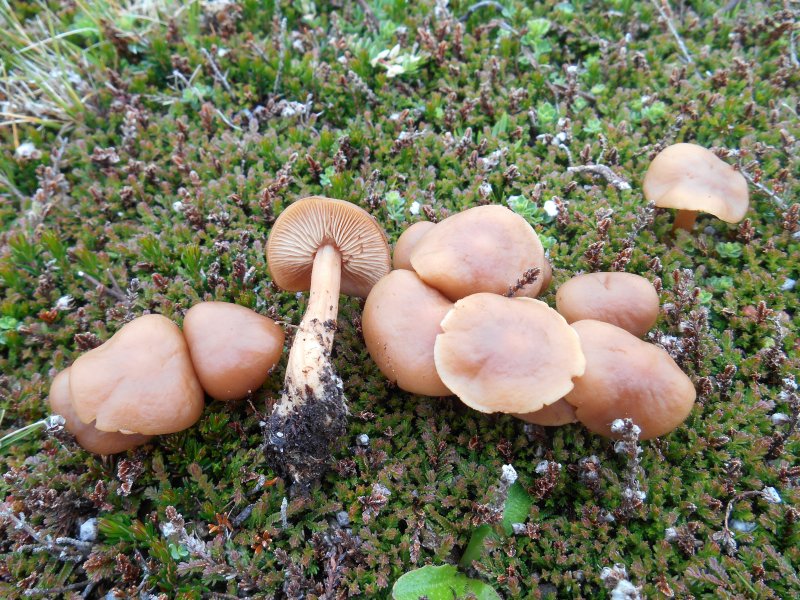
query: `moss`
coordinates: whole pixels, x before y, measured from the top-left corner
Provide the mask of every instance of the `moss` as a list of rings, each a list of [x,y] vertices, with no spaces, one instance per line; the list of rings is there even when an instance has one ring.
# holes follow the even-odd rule
[[[576,426],[533,432],[512,418],[473,413],[454,400],[413,397],[389,386],[369,357],[360,334],[360,301],[344,298],[332,360],[347,394],[351,416],[332,467],[307,495],[287,500],[289,484],[266,464],[261,426],[281,387],[282,366],[250,400],[233,406],[210,402],[197,426],[111,460],[88,455],[67,438],[31,437],[2,456],[1,496],[42,535],[76,535],[76,525],[92,515],[102,520],[97,544],[76,562],[62,562],[58,552],[32,552],[33,539],[3,520],[0,562],[0,597],[17,598],[25,587],[44,590],[93,582],[92,595],[141,590],[183,598],[228,594],[321,596],[333,581],[341,596],[385,597],[400,574],[423,564],[457,563],[475,527],[476,506],[488,503],[502,465],[511,462],[529,491],[550,490],[531,506],[528,533],[492,542],[472,572],[507,597],[608,597],[600,571],[619,562],[646,597],[795,597],[799,593],[798,437],[770,420],[775,412],[789,413],[784,379],[798,366],[798,293],[784,282],[798,278],[800,242],[789,205],[798,195],[797,59],[792,27],[798,14],[777,4],[696,2],[671,15],[693,61],[688,64],[653,3],[506,2],[504,11],[453,0],[446,10],[432,2],[264,3],[247,0],[228,4],[219,15],[195,3],[148,20],[113,19],[114,27],[68,38],[88,58],[78,74],[91,86],[78,110],[43,115],[58,122],[37,128],[35,103],[23,105],[27,120],[0,128],[0,316],[15,319],[0,343],[0,402],[7,431],[46,416],[48,383],[90,343],[109,338],[130,316],[156,311],[178,321],[201,298],[238,302],[290,323],[300,322],[306,299],[277,290],[270,282],[263,249],[271,224],[286,204],[306,194],[336,195],[370,210],[393,240],[421,214],[439,218],[469,206],[523,196],[537,206],[556,198],[564,208],[554,220],[535,219],[539,234],[553,239],[554,282],[544,299],[552,305],[555,291],[576,269],[610,269],[633,239],[627,270],[661,281],[663,311],[653,336],[673,353],[701,390],[697,406],[681,429],[644,445],[642,485],[648,496],[638,515],[624,522],[606,519],[620,504],[624,468],[608,442]],[[701,216],[694,234],[670,235],[673,214],[660,210],[642,227],[641,179],[653,154],[675,140],[720,148],[753,179],[749,229]],[[67,31],[96,17],[115,3],[22,3],[13,4],[20,19],[38,14]],[[172,506],[203,545],[191,548],[162,535]],[[604,164],[633,187],[623,191],[590,174],[567,172],[570,162]],[[738,549],[730,554],[719,537],[729,505],[732,519],[757,525],[751,532],[735,532]],[[592,490],[581,480],[580,459],[594,455],[599,459],[600,484]],[[408,57],[397,74],[372,59],[396,45]],[[544,458],[564,466],[554,481],[541,481],[535,466]],[[779,490],[782,504],[736,495],[768,486]],[[123,289],[125,302],[106,293],[80,273]],[[20,40],[0,35],[0,59],[11,57]],[[33,141],[41,156],[23,160],[14,148]],[[340,511],[348,514],[350,532],[334,532]],[[141,471],[126,494],[121,476]],[[362,432],[370,437],[369,447],[354,444]],[[392,493],[375,496],[376,483]]]

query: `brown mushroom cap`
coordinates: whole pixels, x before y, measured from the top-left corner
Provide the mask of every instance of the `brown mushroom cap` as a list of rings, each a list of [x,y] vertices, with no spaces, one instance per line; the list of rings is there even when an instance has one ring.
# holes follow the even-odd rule
[[[638,337],[642,336],[654,326],[659,312],[659,297],[653,285],[645,278],[635,274],[620,272],[597,272],[578,275],[570,279],[559,288],[556,295],[556,303],[557,309],[569,323],[589,319],[610,323],[624,329]]]
[[[239,399],[262,386],[270,371],[280,359],[286,335],[276,322],[245,307],[225,302],[202,302],[192,307],[185,315],[183,331],[197,376],[202,386],[209,395],[218,400],[230,400]]]
[[[376,284],[367,299],[362,316],[362,329],[368,351],[384,375],[404,390],[417,394],[432,396],[443,396],[451,394],[438,375],[434,361],[434,345],[437,335],[442,332],[440,322],[454,305],[440,293],[427,285],[412,271],[395,269]]]
[[[517,414],[512,415],[526,422],[544,426],[559,426],[578,422],[574,407],[562,398],[554,403],[544,407],[537,411],[529,413]]]
[[[395,244],[393,256],[393,268],[398,269],[413,270],[410,260],[411,253],[420,239],[436,225],[432,222],[428,221],[419,221],[408,227],[400,236]]]
[[[153,314],[140,317],[126,324],[102,345],[80,356],[72,365],[69,384],[73,407],[80,420],[87,425],[95,420],[95,427],[102,431],[156,435],[176,432],[188,428],[200,418],[204,404],[204,393],[193,369],[187,345],[179,328],[164,316]]]
[[[525,298],[510,298],[481,292],[459,300],[440,324],[444,332],[437,336],[434,351],[436,368],[444,384],[469,406],[481,412],[530,413],[554,403],[573,388],[572,378],[583,374],[585,363],[578,336],[560,315],[541,301]]]
[[[536,233],[523,217],[501,205],[486,205],[469,209],[453,215],[443,220],[418,241],[411,254],[411,264],[421,279],[454,301],[469,295],[481,292],[504,294],[530,268],[543,268],[545,259],[543,247]],[[542,287],[542,276],[532,283],[519,290],[517,296],[535,297]]]
[[[49,401],[52,413],[62,416],[65,420],[65,428],[74,435],[77,441],[84,449],[97,454],[109,455],[127,451],[144,444],[153,437],[137,434],[125,434],[117,432],[106,432],[96,429],[93,423],[85,424],[78,418],[72,406],[69,383],[71,369],[67,368],[56,375],[51,384],[49,396]]]
[[[694,211],[700,211],[712,214],[724,221],[734,223],[743,220],[749,206],[749,196],[747,182],[740,172],[719,158],[711,151],[695,144],[679,143],[666,148],[653,159],[644,178],[643,189],[645,197],[660,207]]]
[[[383,231],[370,214],[350,202],[317,196],[313,196],[296,201],[285,209],[274,223],[268,241],[267,258],[272,279],[279,288],[290,291],[307,291],[310,287],[313,262],[318,249],[325,244],[332,244],[341,254],[341,293],[351,296],[366,297],[373,285],[391,269],[390,251]]]
[[[582,320],[571,325],[578,333],[586,359],[586,369],[583,376],[575,380],[574,389],[564,398],[575,407],[578,419],[591,431],[609,437],[613,437],[610,424],[616,419],[630,418],[641,430],[641,439],[648,439],[663,435],[678,427],[690,414],[696,395],[693,384],[663,349],[643,341],[622,329],[610,324],[592,320]]]

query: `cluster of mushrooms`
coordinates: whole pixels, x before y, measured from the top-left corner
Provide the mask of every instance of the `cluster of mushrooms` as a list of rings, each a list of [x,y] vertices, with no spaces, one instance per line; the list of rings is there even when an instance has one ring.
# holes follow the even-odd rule
[[[535,298],[549,287],[552,272],[536,233],[524,219],[503,206],[474,207],[437,223],[419,222],[406,229],[397,242],[393,259],[394,271],[378,282],[367,299],[362,320],[367,350],[386,377],[408,392],[431,396],[456,395],[469,407],[485,413],[505,412],[532,423],[551,427],[579,421],[595,433],[612,437],[611,423],[617,418],[630,418],[640,427],[642,440],[663,435],[679,426],[691,411],[696,395],[694,386],[665,350],[640,339],[656,324],[660,306],[657,292],[647,279],[631,273],[607,272],[580,274],[563,284],[556,293],[556,311]],[[665,149],[652,161],[644,182],[645,197],[660,207],[679,208],[675,228],[691,229],[699,211],[709,212],[729,222],[741,221],[749,205],[747,185],[741,174],[708,150],[692,144],[676,144]],[[525,281],[524,272],[540,275]]]
[[[192,426],[200,418],[204,405],[204,392],[213,398],[224,401],[239,399],[261,387],[282,353],[285,335],[279,325],[270,319],[242,306],[223,302],[203,302],[192,307],[185,315],[182,331],[176,324],[164,316],[153,314],[141,316],[126,324],[105,343],[85,353],[55,377],[51,385],[49,399],[52,412],[65,418],[65,427],[85,449],[100,454],[120,453],[146,443],[152,436],[178,432]]]
[[[427,396],[455,395],[472,408],[485,413],[503,412],[540,425],[559,425],[579,421],[598,434],[612,436],[611,423],[618,418],[633,418],[644,440],[670,432],[687,417],[695,399],[695,387],[664,350],[641,339],[656,322],[659,310],[658,294],[646,279],[629,273],[591,273],[575,276],[557,290],[555,310],[535,298],[548,288],[553,274],[538,236],[526,220],[504,206],[490,205],[468,209],[437,223],[417,222],[400,235],[392,257],[384,231],[370,214],[349,202],[314,196],[294,202],[279,215],[270,234],[266,256],[274,285],[286,291],[310,291],[305,314],[296,331],[288,359],[282,392],[264,426],[267,453],[273,465],[302,485],[322,474],[333,446],[345,435],[348,411],[343,386],[330,361],[341,294],[366,298],[362,322],[366,348],[384,375],[406,391]],[[126,324],[107,342],[81,356],[51,382],[50,404],[85,449],[111,455],[143,444],[152,436],[180,431],[195,423],[203,411],[205,394],[220,401],[239,399],[260,388],[280,358],[285,337],[277,323],[246,308],[223,302],[202,302],[186,312],[182,330],[165,316],[145,315]],[[708,150],[691,144],[678,144],[666,149],[653,160],[644,182],[645,196],[659,206],[679,208],[675,226],[691,229],[699,209],[731,222],[742,219],[748,208],[747,184],[739,173]]]

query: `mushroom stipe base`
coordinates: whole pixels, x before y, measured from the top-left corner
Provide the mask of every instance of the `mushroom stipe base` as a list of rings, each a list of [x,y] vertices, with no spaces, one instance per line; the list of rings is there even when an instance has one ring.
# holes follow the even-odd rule
[[[282,392],[281,402],[288,402],[291,406],[285,412],[273,411],[264,428],[265,442],[265,453],[270,466],[287,475],[297,484],[303,487],[322,476],[336,447],[344,438],[347,428],[348,407],[341,380],[328,365],[319,375],[320,387],[316,392],[308,384],[302,390],[295,386],[291,379],[285,380],[285,388]]]

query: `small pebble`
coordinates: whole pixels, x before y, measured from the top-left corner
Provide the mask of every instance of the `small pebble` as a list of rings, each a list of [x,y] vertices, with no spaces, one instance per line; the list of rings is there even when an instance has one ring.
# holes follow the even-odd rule
[[[98,524],[96,518],[89,518],[80,525],[79,532],[79,540],[87,542],[92,542],[96,540],[98,532]]]
[[[757,525],[756,523],[732,519],[731,522],[731,527],[736,531],[746,533],[751,532],[756,529]]]
[[[369,445],[370,439],[368,435],[366,434],[361,434],[357,436],[356,437],[356,444],[360,446],[364,446],[365,447]]]
[[[782,285],[781,288],[782,291],[790,291],[794,289],[796,285],[796,280],[789,278],[787,278]]]
[[[344,511],[340,511],[336,513],[336,519],[339,526],[343,528],[350,525],[350,520],[348,512]]]

